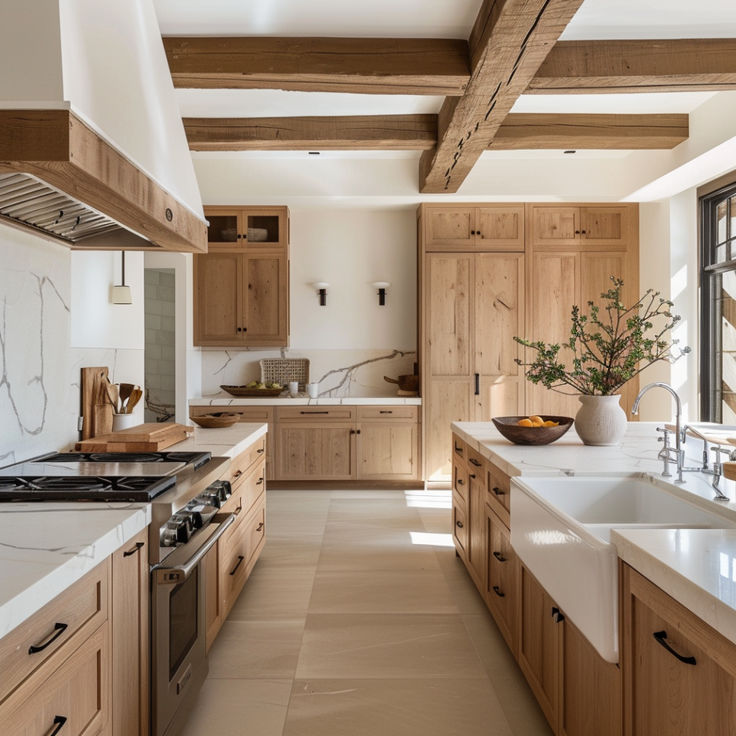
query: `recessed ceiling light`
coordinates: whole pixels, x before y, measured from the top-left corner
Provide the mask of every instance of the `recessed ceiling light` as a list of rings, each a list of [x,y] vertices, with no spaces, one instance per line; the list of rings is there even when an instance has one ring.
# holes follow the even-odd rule
[[[575,154],[576,152],[576,150],[566,150],[562,152],[565,154]]]

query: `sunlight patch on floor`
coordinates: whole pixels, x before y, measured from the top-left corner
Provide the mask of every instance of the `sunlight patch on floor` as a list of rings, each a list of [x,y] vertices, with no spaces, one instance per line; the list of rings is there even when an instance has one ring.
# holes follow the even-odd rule
[[[410,532],[411,541],[413,545],[421,545],[443,547],[453,547],[452,535],[448,533]]]
[[[407,507],[416,508],[424,508],[451,509],[452,505],[451,489],[443,490],[408,490],[404,492]]]

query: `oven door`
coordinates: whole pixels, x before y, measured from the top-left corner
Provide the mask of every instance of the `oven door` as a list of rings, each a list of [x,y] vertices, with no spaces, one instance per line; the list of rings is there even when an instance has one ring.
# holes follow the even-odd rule
[[[208,672],[205,650],[205,588],[203,558],[236,518],[234,514],[217,514],[207,527],[196,533],[189,542],[173,551],[163,562],[152,569],[152,735],[157,736],[173,736],[180,732],[191,705]]]

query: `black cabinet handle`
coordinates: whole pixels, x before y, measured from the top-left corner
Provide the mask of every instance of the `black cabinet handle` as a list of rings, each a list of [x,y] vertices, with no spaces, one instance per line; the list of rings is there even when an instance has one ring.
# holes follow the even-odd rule
[[[258,481],[256,483],[257,486],[263,484],[264,480],[263,476],[262,478],[261,476]]]
[[[361,430],[359,429],[357,429],[356,432],[356,434],[360,435],[361,434]]]
[[[459,446],[455,445],[454,448],[455,452],[461,455],[463,454],[463,448]]]
[[[582,231],[581,229],[581,234],[586,234],[587,232],[584,228]]]
[[[261,448],[257,449],[257,454],[262,454],[265,450],[264,448]]]
[[[239,506],[234,510],[234,513],[237,517],[242,511],[242,497],[240,500]]]
[[[552,607],[552,616],[556,623],[559,623],[565,620],[565,615],[556,607]]]
[[[67,722],[67,717],[61,716],[55,716],[51,730],[47,732],[46,736],[56,736],[61,730]]]
[[[264,522],[260,522],[257,528],[256,527],[256,532],[260,532],[263,528],[264,526]]]
[[[475,235],[476,233],[476,231],[475,230],[471,230],[471,235]]]
[[[238,478],[243,475],[243,471],[244,470],[240,469],[233,475],[233,480],[237,479]]]
[[[581,233],[580,232],[579,230],[575,230],[574,232],[576,235]]]
[[[457,484],[462,486],[463,484],[464,486],[464,482],[461,478],[457,479]]]
[[[33,654],[42,651],[62,635],[64,631],[68,628],[68,624],[62,623],[55,623],[53,632],[45,642],[37,645],[32,645],[29,647],[28,654]]]
[[[692,656],[684,656],[675,651],[667,642],[667,634],[665,630],[661,631],[655,632],[653,634],[654,639],[677,659],[681,662],[690,665],[696,665],[696,659]]]
[[[134,547],[129,550],[125,551],[123,554],[124,557],[128,557],[135,554],[144,546],[145,542],[136,542]]]
[[[471,458],[470,457],[469,462],[476,467],[481,467],[481,463],[477,460],[475,458]]]
[[[394,412],[391,410],[379,410],[379,413],[382,414],[391,414]]]
[[[495,486],[491,489],[495,495],[500,496],[505,495],[505,492],[500,489],[499,487]]]
[[[470,475],[469,473],[469,478],[474,479],[478,478],[477,477],[476,474],[472,473]]]
[[[480,394],[480,377],[479,373],[475,373],[474,375],[475,383],[475,390],[474,392],[476,396]]]
[[[505,597],[505,592],[504,594],[496,584],[492,588],[495,594],[499,597]]]
[[[493,555],[499,562],[503,563],[507,561],[507,557],[506,559],[501,552],[495,551],[494,550]]]
[[[330,411],[300,411],[300,414],[304,415],[308,415],[312,414],[317,415],[319,414],[324,415],[328,415]]]
[[[234,575],[240,565],[244,560],[244,556],[240,555],[238,557],[238,561],[235,566],[229,574],[232,576]]]
[[[457,520],[456,525],[458,528],[463,528],[464,526],[462,522],[462,521]]]

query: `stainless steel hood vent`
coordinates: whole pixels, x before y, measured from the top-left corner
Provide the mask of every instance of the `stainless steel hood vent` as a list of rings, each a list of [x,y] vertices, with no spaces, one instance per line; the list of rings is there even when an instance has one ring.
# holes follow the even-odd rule
[[[33,175],[24,173],[0,174],[0,219],[43,233],[72,246],[98,248],[159,248],[150,241],[123,227],[119,223],[89,206],[56,189]]]

